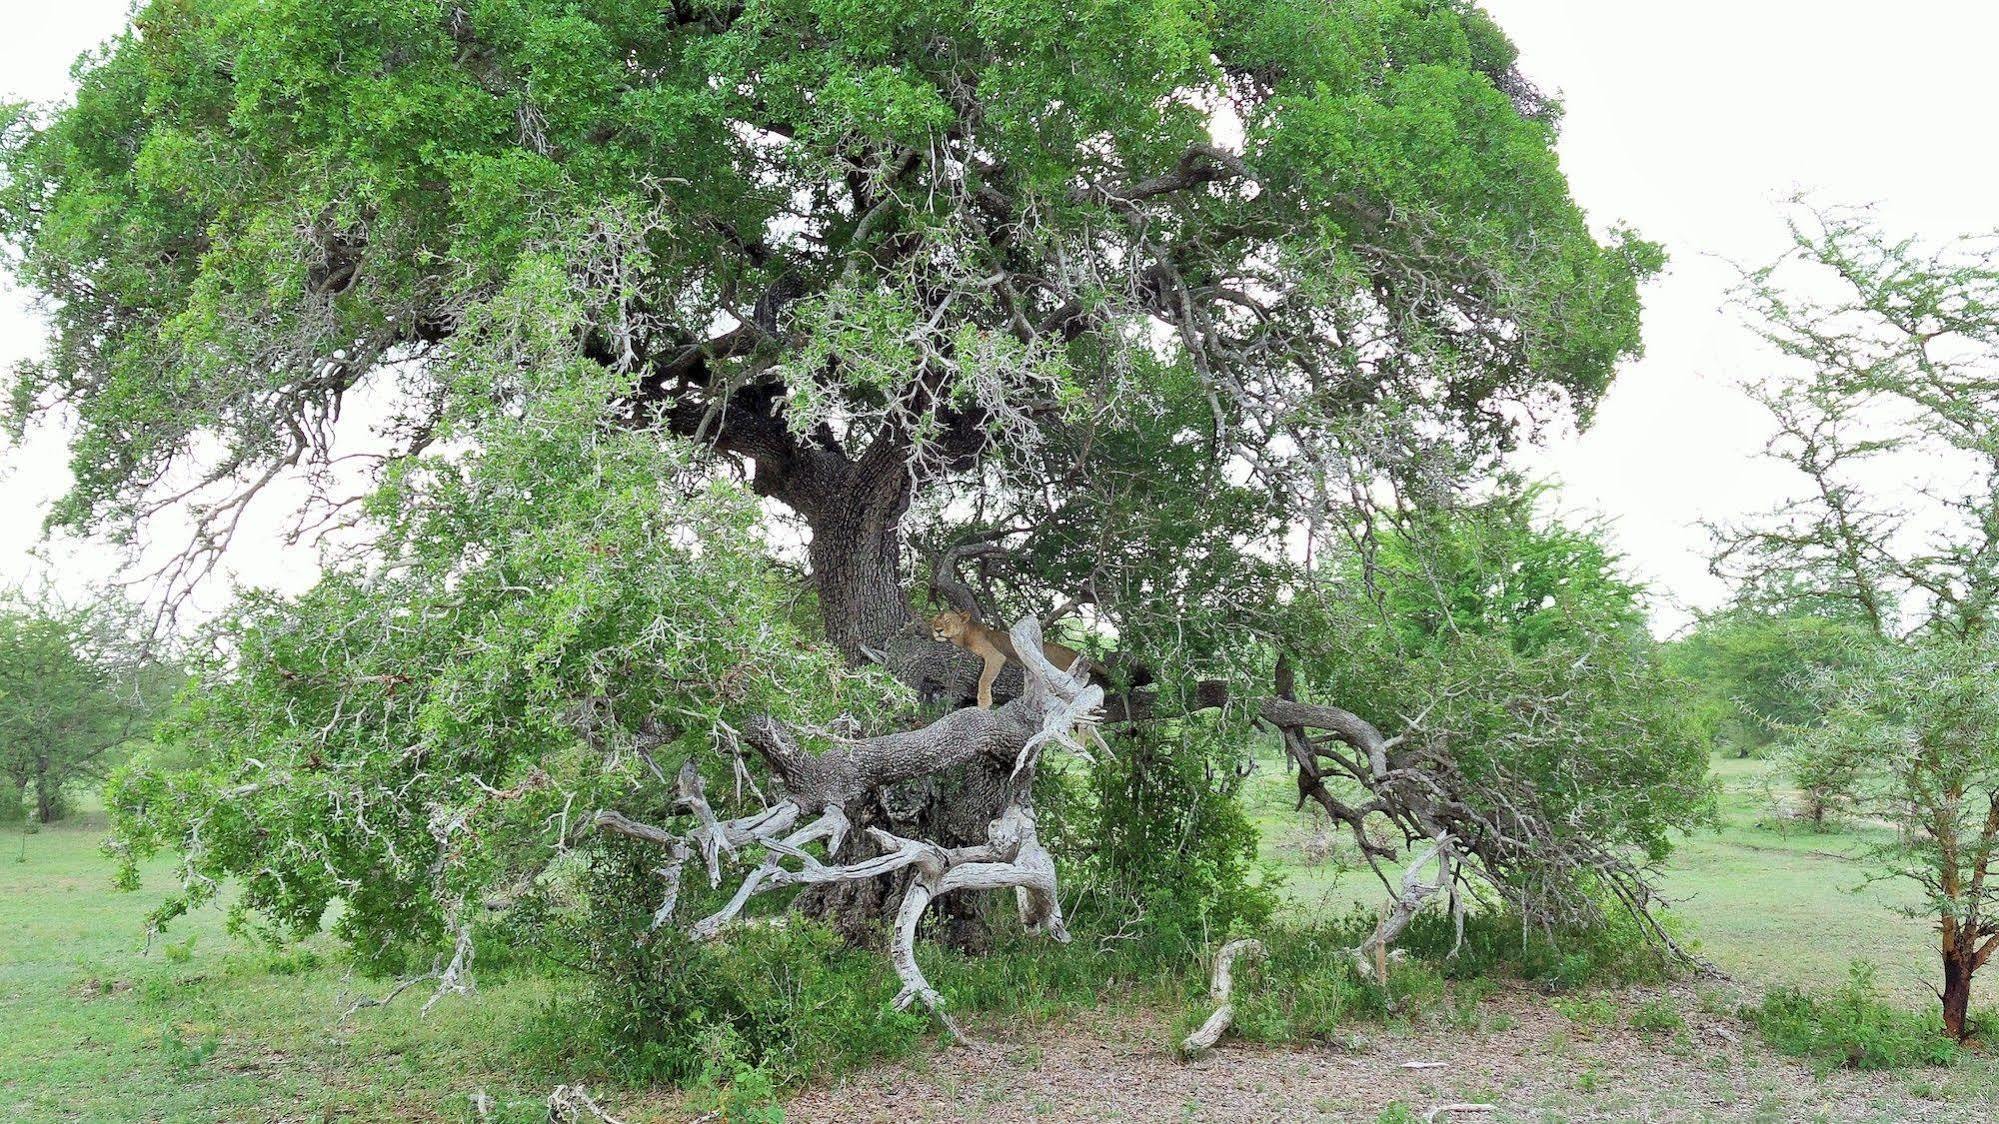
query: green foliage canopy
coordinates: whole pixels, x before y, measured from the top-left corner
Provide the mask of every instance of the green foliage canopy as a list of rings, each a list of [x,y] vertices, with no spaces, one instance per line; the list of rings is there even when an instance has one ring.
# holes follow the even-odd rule
[[[1705,745],[1691,719],[1691,690],[1663,668],[1660,647],[1644,629],[1644,589],[1621,572],[1621,561],[1594,527],[1570,527],[1536,513],[1545,491],[1530,487],[1466,508],[1380,528],[1377,566],[1356,560],[1340,580],[1320,585],[1287,648],[1306,655],[1301,677],[1368,714],[1396,717],[1407,755],[1484,800],[1532,811],[1551,830],[1541,855],[1523,851],[1489,866],[1509,899],[1530,915],[1596,918],[1595,907],[1582,899],[1607,888],[1584,884],[1549,860],[1561,847],[1603,848],[1605,854],[1630,850],[1654,862],[1667,856],[1674,831],[1687,829],[1711,814]]]
[[[405,452],[429,446],[461,325],[534,255],[562,245],[577,276],[577,347],[601,363],[642,376],[616,396],[665,408],[680,427],[754,460],[771,451],[750,432],[774,401],[807,448],[894,429],[916,459],[990,448],[1018,462],[1054,440],[1072,458],[1103,428],[1141,430],[1148,455],[1187,433],[1150,425],[1144,406],[1197,404],[1212,466],[1252,449],[1274,496],[1358,443],[1407,474],[1457,437],[1466,457],[1511,440],[1515,418],[1565,404],[1586,413],[1638,341],[1636,283],[1660,263],[1656,248],[1622,235],[1600,246],[1569,197],[1553,153],[1555,111],[1513,72],[1514,50],[1480,10],[1455,0],[1178,0],[1070,5],[1024,0],[977,4],[596,0],[152,0],[129,32],[82,65],[76,102],[52,114],[17,106],[5,132],[0,227],[22,279],[50,298],[52,349],[13,384],[16,424],[59,400],[75,409],[74,489],[54,518],[63,527],[120,529],[168,498],[189,495],[219,521],[270,471],[327,459],[341,402],[359,387],[397,402],[383,436]],[[1177,332],[1181,347],[1139,347],[1150,322]],[[1214,131],[1241,133],[1240,154],[1215,148]]]
[[[175,690],[177,677],[173,668],[152,661],[131,633],[133,623],[114,601],[86,607],[67,607],[52,599],[13,593],[0,602],[0,777],[11,783],[10,804],[19,805],[31,785],[37,793],[35,813],[45,821],[61,814],[68,789],[103,777],[117,754],[145,736]]]
[[[199,748],[199,769],[152,768],[143,760],[119,774],[108,795],[128,863],[169,845],[183,852],[184,887],[154,918],[161,922],[211,898],[228,875],[244,880],[236,906],[298,934],[315,930],[334,898],[347,901],[338,926],[363,951],[396,953],[467,917],[482,893],[518,890],[578,839],[596,808],[620,803],[697,749],[723,742],[750,716],[770,714],[809,724],[869,713],[900,694],[881,677],[851,674],[800,625],[793,589],[767,563],[753,496],[691,469],[691,450],[652,434],[599,427],[602,368],[549,366],[510,417],[487,415],[483,385],[468,415],[480,432],[441,435],[477,449],[460,459],[405,465],[369,502],[371,545],[364,559],[335,567],[305,595],[252,594],[214,627],[199,692],[177,724],[175,741]],[[561,337],[530,271],[483,331],[512,349]]]
[[[1668,670],[1697,688],[1700,696],[1700,721],[1714,743],[1744,758],[1762,753],[1792,730],[1814,724],[1830,701],[1823,695],[1824,675],[1849,664],[1873,636],[1861,622],[1836,620],[1800,612],[1775,615],[1744,606],[1703,618],[1688,635],[1674,641],[1665,651]]]

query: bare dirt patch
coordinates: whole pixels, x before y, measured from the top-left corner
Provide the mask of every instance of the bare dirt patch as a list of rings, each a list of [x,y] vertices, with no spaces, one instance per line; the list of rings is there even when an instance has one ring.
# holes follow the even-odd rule
[[[1480,1005],[1480,1027],[1358,1028],[1350,1039],[1306,1048],[1263,1048],[1230,1042],[1198,1060],[1182,1063],[1171,1053],[1172,1028],[1154,1016],[1100,1013],[1064,1026],[1022,1031],[982,1027],[979,1043],[909,1064],[866,1071],[798,1096],[788,1108],[789,1121],[831,1124],[913,1124],[926,1121],[1031,1122],[1270,1122],[1373,1121],[1398,1102],[1418,1120],[1437,1105],[1471,1102],[1493,1104],[1495,1110],[1439,1114],[1439,1121],[1769,1121],[1988,1122],[1999,1117],[1990,1064],[1893,1074],[1837,1072],[1824,1077],[1757,1044],[1735,1018],[1703,1012],[1691,989],[1610,997],[1618,1011],[1662,995],[1680,1009],[1687,1025],[1676,1031],[1644,1031],[1568,1017],[1543,997],[1522,990],[1501,994]]]

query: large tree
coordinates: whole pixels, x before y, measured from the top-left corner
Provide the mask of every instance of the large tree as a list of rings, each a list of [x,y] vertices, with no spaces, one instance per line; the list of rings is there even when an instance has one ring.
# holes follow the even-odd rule
[[[1357,810],[1475,850],[1507,832],[1479,827],[1479,800],[1410,779],[1418,763],[1356,714],[1307,701],[1315,685],[1273,675],[1296,593],[1313,586],[1329,556],[1370,556],[1376,527],[1409,505],[1445,503],[1540,425],[1587,417],[1639,334],[1637,289],[1660,251],[1624,233],[1592,233],[1557,167],[1557,109],[1516,72],[1512,47],[1487,16],[1463,0],[1157,0],[1056,4],[805,0],[157,0],[80,71],[72,105],[15,111],[7,135],[0,225],[55,332],[47,356],[14,382],[16,422],[64,407],[72,418],[74,486],[54,521],[70,529],[124,533],[164,505],[190,509],[201,526],[191,549],[164,575],[168,599],[206,571],[256,493],[291,473],[325,485],[301,521],[326,513],[345,448],[379,458],[362,559],[288,615],[238,620],[264,662],[242,668],[268,691],[252,709],[275,742],[305,690],[341,720],[408,707],[419,745],[465,736],[468,697],[557,714],[615,761],[692,730],[749,746],[788,798],[776,816],[702,828],[710,856],[731,841],[846,842],[839,855],[858,871],[882,846],[936,886],[955,861],[839,826],[893,827],[884,788],[949,772],[957,795],[914,820],[956,853],[1020,857],[1035,730],[1075,731],[1076,693],[1060,684],[831,754],[800,751],[784,723],[722,711],[750,696],[712,662],[707,685],[647,678],[674,659],[663,635],[737,637],[736,653],[790,688],[828,680],[781,653],[795,621],[761,610],[715,619],[665,589],[612,596],[598,583],[553,628],[530,692],[504,697],[481,653],[478,693],[453,662],[473,658],[438,637],[408,688],[383,661],[440,619],[504,649],[490,621],[542,622],[553,611],[539,597],[589,581],[687,573],[702,596],[729,596],[728,556],[783,559],[786,535],[716,531],[717,511],[685,490],[702,472],[745,478],[772,520],[796,523],[817,626],[850,667],[874,660],[919,696],[965,700],[973,678],[917,621],[919,583],[990,620],[1077,616],[1076,639],[1117,642],[1105,712],[1116,723],[1228,702],[1238,730],[1253,717],[1358,747],[1361,781],[1390,794]],[[455,759],[479,784],[436,796],[440,807],[527,807],[522,752]],[[878,879],[806,879],[843,916],[883,909]],[[262,779],[211,778],[233,800],[292,799]],[[378,419],[369,435],[337,420],[357,399]],[[349,874],[297,891],[302,913]],[[683,785],[683,807],[706,810],[698,779]]]
[[[57,327],[49,355],[16,381],[17,417],[62,401],[75,408],[75,489],[56,516],[64,527],[120,526],[168,495],[193,497],[217,546],[244,495],[280,468],[325,460],[341,403],[361,389],[394,396],[393,456],[426,449],[445,420],[440,375],[477,309],[536,255],[559,252],[570,276],[578,351],[625,377],[621,404],[746,466],[756,489],[803,518],[827,636],[851,656],[888,641],[909,619],[902,543],[912,500],[948,492],[1082,545],[1146,538],[1132,489],[1250,486],[1270,505],[1263,517],[1318,517],[1377,469],[1448,477],[1509,440],[1521,418],[1568,405],[1586,413],[1637,341],[1636,282],[1658,259],[1643,242],[1597,243],[1568,195],[1553,152],[1553,111],[1512,71],[1513,51],[1485,16],[1461,3],[914,4],[211,3],[146,4],[133,31],[84,67],[76,104],[52,117],[19,110],[10,136],[5,226],[23,278],[47,296]],[[1144,572],[1113,545],[1089,590],[1113,613]],[[1188,443],[1206,480],[1130,480]],[[511,374],[490,369],[498,409]]]

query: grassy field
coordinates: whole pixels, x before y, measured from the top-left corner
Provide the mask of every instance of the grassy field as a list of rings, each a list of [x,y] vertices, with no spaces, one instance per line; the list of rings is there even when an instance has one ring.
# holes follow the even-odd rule
[[[449,997],[420,1019],[421,994],[343,1021],[341,1013],[376,982],[352,979],[339,965],[336,943],[323,936],[281,956],[227,934],[219,909],[186,917],[147,952],[140,919],[171,885],[171,869],[164,861],[148,865],[141,892],[113,891],[110,861],[97,850],[104,831],[86,820],[28,834],[10,828],[0,853],[0,1076],[0,1120],[472,1120],[470,1095],[484,1087],[496,1101],[521,1108],[515,1119],[535,1119],[526,1108],[544,1104],[548,1082],[518,1070],[516,1037],[544,996],[534,980],[511,980],[486,988],[475,1003]]]
[[[420,988],[388,1007],[341,1018],[352,1000],[383,985],[351,976],[334,941],[323,937],[279,955],[228,933],[219,909],[188,917],[146,951],[140,919],[172,883],[169,863],[150,863],[137,894],[111,890],[111,862],[97,851],[103,829],[88,819],[29,834],[12,827],[0,838],[0,1060],[0,1121],[244,1120],[476,1120],[472,1097],[483,1091],[491,1100],[490,1120],[543,1120],[548,1089],[575,1076],[536,1072],[520,1044],[551,998],[542,980],[487,973],[476,1000],[448,997],[422,1017]],[[1930,1001],[1923,984],[1933,960],[1927,926],[1891,912],[1897,889],[1880,885],[1855,892],[1863,871],[1853,858],[1865,836],[1781,830],[1770,813],[1768,769],[1759,761],[1716,763],[1725,788],[1722,828],[1685,841],[1672,861],[1666,882],[1685,934],[1720,967],[1747,985],[1836,983],[1854,957],[1875,963],[1881,983],[1914,1003]],[[1292,910],[1343,909],[1379,896],[1370,876],[1306,857],[1318,824],[1291,811],[1290,780],[1272,759],[1252,778],[1247,799],[1266,830],[1265,856],[1284,873]],[[671,1120],[673,1099],[647,1098],[655,1117]],[[1999,1003],[1999,972],[1979,996],[1984,1004]]]
[[[1871,962],[1881,988],[1917,1005],[1935,1002],[1927,982],[1939,975],[1934,924],[1903,915],[1899,910],[1919,903],[1919,896],[1907,882],[1866,882],[1868,868],[1857,860],[1879,829],[1849,825],[1828,834],[1789,824],[1773,811],[1769,762],[1750,760],[1717,760],[1712,768],[1723,784],[1721,830],[1687,839],[1673,855],[1663,886],[1704,954],[1726,972],[1753,983],[1828,986],[1842,981],[1852,960]],[[1999,1004],[1999,980],[1988,976],[1977,994],[1977,1004]]]

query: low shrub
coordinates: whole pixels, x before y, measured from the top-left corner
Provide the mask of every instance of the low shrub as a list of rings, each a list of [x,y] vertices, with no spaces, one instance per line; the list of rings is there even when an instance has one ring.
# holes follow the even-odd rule
[[[927,1017],[889,1006],[898,986],[883,954],[848,947],[831,930],[798,917],[739,928],[725,941],[694,943],[677,927],[650,928],[659,881],[644,850],[619,844],[595,849],[579,882],[584,901],[564,907],[544,902],[520,903],[539,920],[526,931],[538,940],[537,954],[554,969],[579,974],[586,986],[563,991],[524,1030],[524,1049],[553,1072],[579,1076],[595,1073],[622,1082],[688,1085],[715,1074],[716,1041],[728,1042],[727,1065],[755,1069],[782,1083],[796,1082],[825,1066],[836,1070],[906,1053],[931,1029]],[[683,908],[701,909],[708,903],[698,896]]]
[[[1780,1052],[1812,1059],[1820,1068],[1891,1069],[1918,1065],[1950,1065],[1958,1059],[1958,1045],[1944,1033],[1939,1015],[1933,1010],[1917,1013],[1884,1002],[1875,986],[1873,966],[1855,960],[1846,984],[1828,993],[1813,993],[1797,987],[1783,987],[1768,992],[1759,1004],[1743,1008],[1744,1017]]]
[[[1343,1021],[1379,1021],[1403,1004],[1414,1006],[1442,991],[1442,980],[1425,965],[1395,964],[1387,992],[1358,973],[1342,952],[1346,935],[1317,927],[1276,929],[1262,938],[1268,954],[1260,960],[1240,959],[1236,964],[1234,1033],[1246,1041],[1276,1043],[1329,1038]],[[1205,1019],[1214,1007],[1204,979],[1194,972],[1188,981],[1191,997],[1177,1033],[1184,1034]]]
[[[740,1057],[740,1042],[731,1032],[719,1031],[708,1040],[702,1071],[693,1086],[692,1108],[704,1114],[696,1119],[719,1119],[730,1124],[784,1124],[785,1114],[780,1098],[780,1086],[765,1066],[748,1064]]]
[[[677,928],[650,929],[659,886],[654,855],[616,840],[597,846],[562,885],[515,903],[510,919],[480,933],[480,964],[526,969],[533,960],[587,986],[561,989],[523,1034],[529,1055],[567,1079],[596,1075],[620,1082],[732,1087],[737,1073],[781,1087],[906,1054],[936,1036],[936,1023],[924,1012],[891,1009],[899,984],[882,950],[850,947],[824,926],[793,916],[770,916],[712,943],[692,943]],[[1421,913],[1403,936],[1385,989],[1345,955],[1372,931],[1377,916],[1366,908],[1328,921],[1251,925],[1240,915],[1232,928],[1206,930],[1169,895],[1136,899],[1084,894],[1066,946],[1021,930],[1002,901],[994,903],[993,948],[979,956],[961,955],[926,941],[918,949],[927,974],[960,1019],[986,1013],[1040,1019],[1119,1002],[1182,1011],[1182,1034],[1211,1013],[1205,954],[1232,934],[1255,933],[1269,955],[1237,966],[1235,1035],[1249,1041],[1277,1043],[1332,1038],[1342,1023],[1431,1017],[1478,1026],[1478,1004],[1495,977],[1529,978],[1553,990],[1663,976],[1666,964],[1631,925],[1590,933],[1546,932],[1502,911],[1473,911],[1459,930],[1441,910]],[[705,880],[690,879],[681,910],[691,915],[713,907]]]
[[[1614,1025],[1617,1021],[1617,1006],[1606,996],[1558,998],[1552,1002],[1556,1010],[1572,1023],[1584,1028],[1604,1027]]]
[[[1568,928],[1554,930],[1525,924],[1517,913],[1501,909],[1472,910],[1464,919],[1462,934],[1447,912],[1433,909],[1418,913],[1396,945],[1410,956],[1434,963],[1449,980],[1464,980],[1509,977],[1530,981],[1551,992],[1566,992],[1590,985],[1663,982],[1677,972],[1671,956],[1645,937],[1637,922],[1621,909],[1606,909],[1604,925],[1590,929]],[[1373,927],[1373,912],[1361,908],[1345,923],[1362,935]]]
[[[282,976],[292,976],[308,974],[320,968],[324,962],[323,958],[313,947],[296,946],[279,949],[267,949],[261,960],[262,968],[272,974]]]

